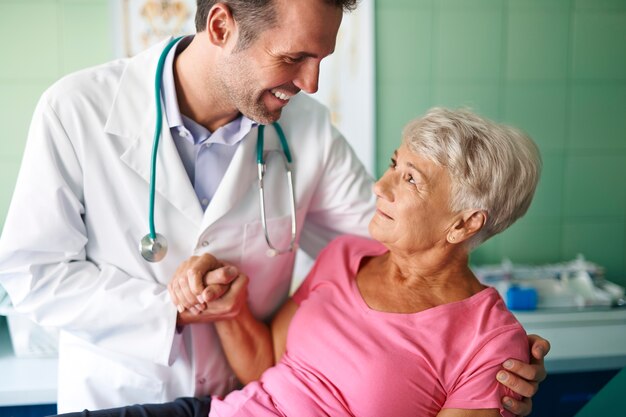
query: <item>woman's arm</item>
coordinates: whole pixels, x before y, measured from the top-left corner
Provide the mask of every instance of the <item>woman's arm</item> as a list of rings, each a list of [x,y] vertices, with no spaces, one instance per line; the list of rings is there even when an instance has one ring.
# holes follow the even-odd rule
[[[231,318],[214,322],[216,329],[228,361],[239,381],[244,384],[258,379],[264,371],[275,364],[285,351],[286,337],[289,324],[298,307],[296,303],[290,299],[284,304],[275,316],[270,326],[256,319],[249,310],[247,302],[247,286],[248,278],[242,275],[235,280],[227,293],[223,296],[226,302],[232,302],[239,305],[238,314]]]
[[[274,354],[275,362],[278,362],[285,352],[286,348],[287,331],[290,323],[298,308],[298,304],[293,299],[289,298],[281,308],[274,318],[271,325],[271,330],[273,341]]]
[[[239,381],[245,384],[258,378],[264,370],[272,366],[274,362],[271,336],[268,326],[255,318],[250,311],[247,302],[248,290],[247,292],[248,276],[240,275],[232,284],[230,289],[218,300],[235,305],[234,314],[229,318],[222,320],[215,321],[215,327],[227,359]]]
[[[298,305],[291,300],[287,301],[276,314],[270,326],[256,319],[250,311],[247,303],[248,293],[248,278],[231,265],[227,265],[207,254],[197,257],[192,257],[182,263],[168,287],[171,299],[179,310],[178,325],[207,322],[213,322],[229,364],[240,381],[245,383],[258,379],[263,372],[277,362],[285,351],[287,329]]]

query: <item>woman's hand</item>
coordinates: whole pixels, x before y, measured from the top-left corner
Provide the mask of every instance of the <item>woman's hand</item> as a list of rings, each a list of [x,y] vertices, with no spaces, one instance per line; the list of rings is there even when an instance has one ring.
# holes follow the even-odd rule
[[[550,349],[550,343],[546,340],[537,335],[528,335],[531,356],[530,365],[513,359],[506,360],[503,364],[504,370],[497,372],[497,380],[504,385],[524,397],[521,401],[506,396],[502,398],[502,403],[505,408],[515,414],[521,416],[528,416],[532,410],[532,398],[538,390],[539,383],[543,381],[547,375],[544,363],[544,358],[548,353]]]

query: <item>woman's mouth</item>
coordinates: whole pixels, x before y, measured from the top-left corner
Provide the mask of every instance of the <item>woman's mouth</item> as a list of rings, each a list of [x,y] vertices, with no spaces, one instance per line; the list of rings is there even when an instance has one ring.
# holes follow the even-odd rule
[[[391,217],[381,210],[377,208],[376,211],[379,215],[387,219],[393,220],[392,217]]]

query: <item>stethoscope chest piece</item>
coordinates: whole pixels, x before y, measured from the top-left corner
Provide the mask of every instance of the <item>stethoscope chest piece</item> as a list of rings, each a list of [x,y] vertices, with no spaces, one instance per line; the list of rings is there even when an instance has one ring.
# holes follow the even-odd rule
[[[140,248],[141,254],[146,261],[151,262],[158,262],[162,260],[165,256],[168,248],[166,239],[163,235],[156,233],[154,239],[150,233],[143,237],[140,243]]]

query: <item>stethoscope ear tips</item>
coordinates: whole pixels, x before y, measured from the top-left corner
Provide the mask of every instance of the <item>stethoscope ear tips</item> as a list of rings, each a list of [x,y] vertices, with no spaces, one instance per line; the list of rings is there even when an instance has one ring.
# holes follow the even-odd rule
[[[167,241],[163,235],[156,233],[154,240],[150,233],[143,237],[140,243],[140,251],[142,256],[146,261],[151,262],[158,262],[162,260],[165,256],[168,248]]]

